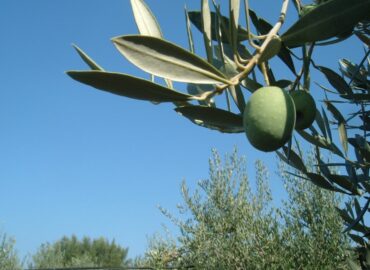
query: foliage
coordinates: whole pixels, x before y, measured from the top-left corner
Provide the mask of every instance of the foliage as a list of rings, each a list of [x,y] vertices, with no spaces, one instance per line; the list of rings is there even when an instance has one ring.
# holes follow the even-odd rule
[[[20,270],[21,268],[21,263],[18,256],[14,246],[15,244],[15,240],[11,238],[9,238],[6,234],[1,232],[0,235],[0,270],[10,270],[8,269],[16,270]]]
[[[341,197],[312,185],[288,174],[284,174],[284,181],[286,185],[289,197],[281,210],[275,208],[268,182],[268,171],[260,160],[256,162],[256,187],[255,191],[251,188],[246,172],[245,159],[238,157],[236,152],[226,157],[224,164],[215,150],[210,160],[209,179],[200,181],[195,191],[192,195],[184,182],[181,191],[185,203],[178,207],[182,218],[178,218],[164,209],[161,211],[167,216],[180,228],[180,235],[178,243],[172,240],[168,241],[155,237],[144,258],[144,262],[149,262],[157,267],[179,267],[192,266],[196,269],[347,269],[346,259],[351,254],[348,250],[350,243],[347,236],[342,233],[343,225],[334,207],[340,205]]]
[[[128,249],[121,247],[114,242],[114,240],[110,242],[104,238],[100,238],[92,240],[88,237],[84,237],[81,241],[74,235],[71,237],[64,237],[52,244],[48,243],[42,244],[38,250],[33,256],[30,268],[51,268],[74,267],[120,267],[128,265],[127,257]]]
[[[310,181],[321,188],[336,192],[352,195],[352,202],[347,203],[344,209],[338,209],[338,213],[347,225],[346,232],[351,232],[350,236],[359,246],[361,268],[370,267],[368,240],[370,233],[370,227],[366,225],[365,215],[370,204],[369,164],[370,154],[370,146],[367,140],[370,120],[367,108],[370,99],[369,90],[370,65],[369,61],[370,31],[370,0],[317,0],[305,6],[300,0],[292,0],[297,12],[298,18],[284,33],[279,34],[287,13],[289,0],[282,0],[280,17],[273,25],[250,8],[248,0],[229,0],[229,16],[223,16],[219,5],[213,0],[211,6],[208,0],[201,0],[201,11],[186,11],[185,16],[187,24],[186,31],[189,43],[189,51],[165,40],[155,17],[143,0],[130,0],[140,35],[116,36],[112,41],[121,54],[135,65],[152,75],[152,82],[121,73],[107,72],[80,49],[76,48],[81,57],[93,71],[70,71],[66,73],[76,80],[102,90],[131,98],[156,102],[174,102],[176,111],[197,125],[226,133],[242,133],[246,128],[243,124],[243,113],[247,103],[246,98],[264,85],[279,87],[288,92],[299,90],[312,91],[311,83],[312,75],[317,71],[323,74],[330,84],[330,88],[322,86],[325,95],[324,102],[326,109],[317,110],[315,124],[305,130],[298,130],[291,134],[289,142],[277,153],[281,159],[302,173],[301,178]],[[313,53],[318,46],[326,46],[336,44],[351,36],[356,37],[365,48],[365,55],[357,65],[345,58],[339,61],[341,74],[318,64],[321,58],[313,59]],[[315,164],[321,168],[318,172],[309,172],[302,162],[302,155],[291,148],[295,135],[299,135],[301,142],[306,142],[316,148],[316,157]],[[207,61],[196,55],[193,37],[191,23],[202,33]],[[287,77],[277,79],[268,59],[278,57],[290,73]],[[187,83],[188,94],[174,90],[172,80]],[[321,161],[321,153],[331,153],[336,156],[334,164]],[[166,87],[154,82],[154,75],[165,79]],[[214,97],[222,94],[227,102],[216,103]],[[341,109],[347,105],[353,110],[344,117]],[[330,173],[331,166],[339,166],[341,170],[337,173]],[[244,26],[239,24],[240,18],[244,15],[248,23]],[[332,130],[337,130],[339,137],[333,137]],[[226,109],[221,107],[226,103]],[[329,112],[333,119],[328,117]]]

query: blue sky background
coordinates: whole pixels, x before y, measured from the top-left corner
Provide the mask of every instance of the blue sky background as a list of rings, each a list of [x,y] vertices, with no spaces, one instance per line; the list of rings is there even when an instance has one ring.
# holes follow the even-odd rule
[[[96,0],[54,1],[46,0],[2,0],[0,6],[0,126],[0,227],[8,234],[16,238],[18,251],[23,256],[35,251],[41,243],[55,241],[66,235],[114,238],[121,245],[129,248],[130,258],[144,253],[147,243],[147,237],[162,231],[162,224],[166,224],[173,231],[173,226],[157,209],[158,204],[175,213],[176,204],[182,202],[179,187],[184,178],[191,187],[199,180],[208,176],[208,162],[212,148],[217,148],[222,155],[236,147],[249,161],[248,169],[253,176],[253,160],[262,159],[272,167],[272,187],[277,200],[283,196],[279,181],[274,174],[275,154],[258,152],[249,146],[244,135],[227,135],[198,127],[175,113],[172,104],[163,104],[156,106],[151,103],[127,99],[96,90],[75,82],[64,74],[67,69],[88,69],[72,48],[71,43],[77,44],[107,70],[120,71],[138,76],[148,77],[127,62],[115,49],[110,40],[113,36],[137,33],[129,1],[125,0],[100,1]],[[157,18],[167,39],[187,48],[183,9],[185,2],[190,10],[199,8],[199,0],[146,0]],[[362,46],[352,38],[338,46],[321,48],[315,53],[320,55],[320,63],[337,70],[338,57],[348,57],[358,62],[362,56]],[[280,8],[276,1],[263,0],[251,1],[251,6],[259,13],[273,22],[278,16]],[[272,64],[279,65],[277,74],[286,78],[292,78],[280,62],[274,60]],[[288,25],[297,17],[292,11],[288,17]],[[195,38],[200,41],[201,37],[194,28]],[[322,91],[313,87],[315,97]],[[322,76],[318,76],[315,81],[322,82]]]

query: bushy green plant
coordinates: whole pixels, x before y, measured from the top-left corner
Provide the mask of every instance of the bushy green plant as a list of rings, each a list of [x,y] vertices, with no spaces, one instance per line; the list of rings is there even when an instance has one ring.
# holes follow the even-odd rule
[[[0,233],[0,270],[20,270],[21,268],[21,263],[17,253],[15,249],[15,240],[12,238],[8,237],[5,233],[1,232]]]
[[[342,233],[344,227],[334,207],[339,206],[341,198],[331,192],[323,190],[313,185],[287,173],[283,174],[289,197],[282,208],[275,208],[268,182],[268,171],[261,161],[256,161],[256,189],[252,189],[246,173],[245,159],[238,157],[236,152],[227,156],[223,163],[217,152],[213,152],[213,156],[210,160],[209,179],[200,181],[192,195],[184,182],[181,191],[184,201],[183,205],[179,206],[180,218],[162,208],[163,213],[171,219],[178,227],[180,231],[178,242],[161,240],[150,246],[148,251],[144,257],[149,266],[164,267],[181,267],[192,266],[196,269],[348,269],[346,260],[350,255],[350,242],[347,236]]]
[[[75,267],[118,267],[127,266],[128,262],[127,257],[128,249],[121,247],[114,242],[103,238],[99,238],[93,240],[88,237],[84,237],[81,241],[75,236],[71,237],[64,237],[52,244],[48,243],[42,244],[36,253],[32,257],[32,261],[30,264],[30,268],[52,268]]]

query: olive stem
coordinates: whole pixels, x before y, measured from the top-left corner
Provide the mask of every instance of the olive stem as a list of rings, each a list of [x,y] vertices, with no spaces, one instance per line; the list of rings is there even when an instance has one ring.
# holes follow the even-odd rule
[[[257,48],[254,54],[251,59],[249,59],[246,65],[241,72],[230,79],[230,84],[223,84],[217,85],[215,90],[205,92],[198,96],[194,96],[193,99],[203,101],[210,99],[216,95],[220,94],[231,85],[238,85],[243,79],[249,75],[249,74],[258,63],[261,56],[268,46],[273,37],[276,36],[285,21],[287,11],[289,2],[289,0],[283,0],[281,11],[278,21],[266,36],[266,38],[263,42],[261,46]],[[249,19],[249,9],[248,0],[245,0],[246,10],[247,16]],[[247,21],[247,26],[249,29],[249,24]]]

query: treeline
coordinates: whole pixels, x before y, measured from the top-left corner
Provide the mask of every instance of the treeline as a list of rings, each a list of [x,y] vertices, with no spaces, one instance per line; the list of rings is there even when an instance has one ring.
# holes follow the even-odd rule
[[[32,255],[29,262],[22,264],[15,250],[14,240],[3,235],[0,250],[0,270],[28,268],[97,267],[122,267],[133,266],[158,268],[173,267],[182,268],[192,266],[197,269],[348,269],[347,259],[352,256],[350,239],[343,233],[344,227],[336,209],[343,202],[343,197],[316,187],[312,183],[301,179],[280,162],[278,177],[282,179],[288,196],[279,208],[275,206],[269,184],[269,174],[263,163],[258,160],[255,164],[255,188],[252,188],[246,170],[246,160],[238,156],[236,151],[231,155],[226,156],[224,162],[215,150],[209,164],[209,178],[198,182],[197,189],[191,192],[184,182],[181,188],[183,203],[179,208],[179,214],[174,214],[162,209],[160,210],[178,226],[180,233],[177,238],[156,236],[149,242],[147,251],[142,256],[128,260],[128,249],[104,238],[94,239],[87,237],[79,239],[75,236],[62,238],[54,243],[43,243],[36,253]],[[306,164],[311,171],[317,170],[309,155]],[[272,181],[281,181],[279,178]]]

